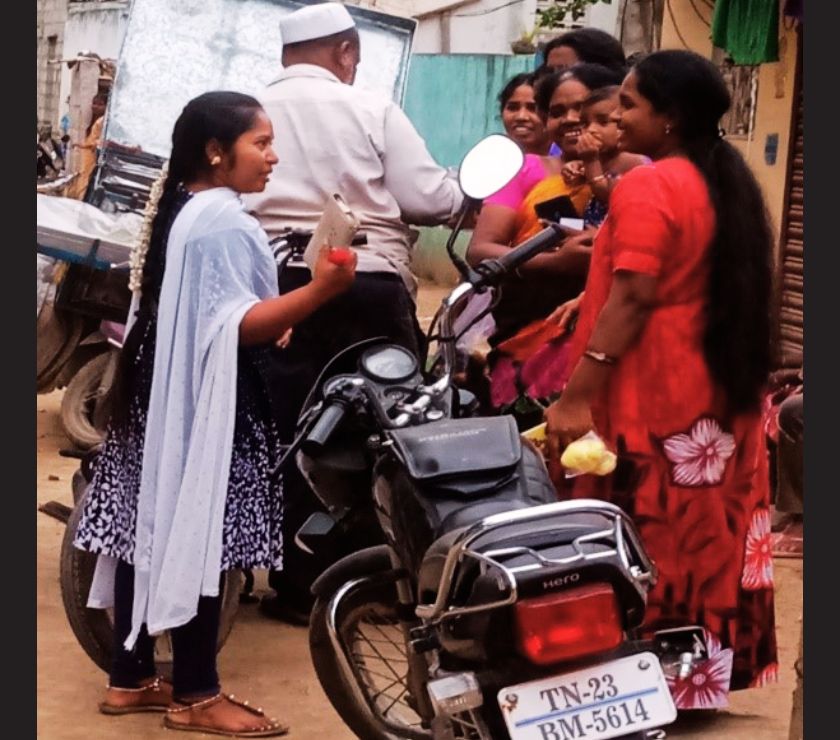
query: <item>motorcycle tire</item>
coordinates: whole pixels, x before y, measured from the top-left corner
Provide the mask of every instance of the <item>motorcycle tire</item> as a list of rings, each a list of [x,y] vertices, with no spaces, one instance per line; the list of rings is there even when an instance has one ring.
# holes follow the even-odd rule
[[[75,507],[67,523],[60,551],[60,584],[63,604],[71,629],[84,651],[98,667],[107,673],[111,668],[114,646],[113,624],[110,610],[87,608],[87,602],[96,563],[96,555],[73,547],[73,541],[81,516],[84,498]],[[223,586],[221,611],[217,650],[221,650],[232,630],[239,603],[239,596],[244,579],[241,570],[227,572]],[[156,638],[156,661],[159,675],[171,678],[171,653],[168,649],[168,634]]]
[[[37,341],[36,389],[38,394],[50,392],[55,389],[57,377],[76,350],[84,332],[85,323],[82,317],[55,310],[53,303],[47,303],[38,316],[36,331]]]
[[[79,449],[88,450],[104,441],[106,422],[102,418],[108,416],[96,408],[104,402],[102,395],[106,389],[101,388],[102,380],[112,359],[112,351],[107,350],[94,357],[81,367],[67,385],[61,403],[60,418],[63,429],[69,440]]]
[[[368,706],[363,706],[357,698],[357,691],[364,690],[357,682],[355,687],[351,685],[345,674],[340,656],[336,654],[329,627],[329,603],[333,593],[325,597],[318,597],[311,612],[309,640],[311,658],[319,681],[329,701],[345,723],[361,740],[395,740],[399,738],[433,738],[430,730],[406,728],[404,733],[389,732],[374,718]],[[357,628],[360,616],[373,607],[382,625],[397,623],[397,598],[394,583],[358,582],[341,598],[336,615],[336,625],[338,633],[345,636]],[[376,620],[369,623],[375,625]]]

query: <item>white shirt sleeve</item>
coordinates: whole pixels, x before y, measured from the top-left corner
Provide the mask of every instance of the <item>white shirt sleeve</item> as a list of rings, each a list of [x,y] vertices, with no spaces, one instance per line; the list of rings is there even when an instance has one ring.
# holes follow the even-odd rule
[[[447,171],[436,163],[429,152],[424,141],[403,111],[393,103],[385,110],[384,149],[385,187],[393,196],[401,209],[403,219],[408,223],[426,225],[444,223],[459,210],[463,197],[457,181],[448,175]]]

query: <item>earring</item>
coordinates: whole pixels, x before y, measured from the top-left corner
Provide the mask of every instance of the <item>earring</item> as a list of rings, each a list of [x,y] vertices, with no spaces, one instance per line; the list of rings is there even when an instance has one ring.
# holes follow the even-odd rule
[[[213,167],[221,163],[221,157],[218,155],[216,155],[211,158],[210,163]]]
[[[668,135],[671,133],[671,126],[670,124],[666,124],[665,127],[665,134]]]

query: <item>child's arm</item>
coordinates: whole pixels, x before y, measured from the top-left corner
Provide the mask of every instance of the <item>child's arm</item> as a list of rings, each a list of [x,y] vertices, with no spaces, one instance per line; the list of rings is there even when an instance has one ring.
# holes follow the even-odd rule
[[[605,204],[609,201],[610,182],[606,174],[600,158],[601,142],[599,138],[586,131],[579,136],[577,147],[579,156],[583,163],[583,171],[584,177],[595,198]]]
[[[589,161],[585,161],[584,168],[584,175],[589,186],[595,198],[604,204],[608,203],[610,191],[612,186],[612,179],[604,171],[603,165],[599,159],[597,158]]]
[[[608,204],[610,192],[620,177],[635,167],[650,162],[645,156],[625,152],[621,152],[606,162],[596,159],[586,163],[585,174],[594,196],[604,204]]]

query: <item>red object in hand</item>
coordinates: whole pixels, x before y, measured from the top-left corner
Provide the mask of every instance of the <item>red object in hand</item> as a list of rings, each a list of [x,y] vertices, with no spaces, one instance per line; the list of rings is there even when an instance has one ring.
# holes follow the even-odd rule
[[[332,264],[339,265],[339,266],[349,264],[353,258],[353,253],[351,249],[345,247],[331,248],[328,258]]]

